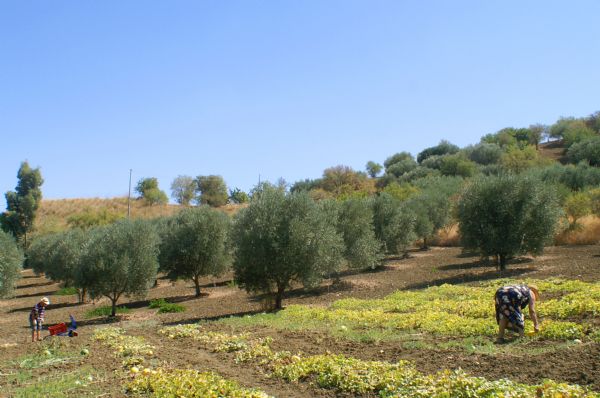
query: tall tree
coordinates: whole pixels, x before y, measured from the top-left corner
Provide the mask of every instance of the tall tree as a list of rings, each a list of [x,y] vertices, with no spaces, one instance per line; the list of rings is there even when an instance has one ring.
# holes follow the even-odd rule
[[[5,297],[9,296],[13,293],[16,280],[20,277],[20,273],[23,261],[23,255],[16,243],[14,239],[10,234],[0,231],[0,297]]]
[[[227,187],[223,178],[217,175],[209,175],[207,176],[198,176],[196,179],[197,186],[196,188],[199,195],[196,201],[200,204],[206,204],[213,207],[219,207],[227,204],[228,198],[228,194]]]
[[[7,211],[0,216],[0,222],[4,230],[13,234],[18,241],[22,241],[24,247],[27,247],[27,234],[32,230],[36,214],[42,198],[41,186],[43,181],[39,168],[33,169],[30,167],[27,161],[21,164],[17,175],[18,179],[18,183],[15,191],[10,191],[5,194],[7,205]]]
[[[285,291],[289,289],[294,281],[307,286],[316,286],[326,273],[339,267],[342,260],[343,240],[330,221],[330,217],[305,193],[288,194],[272,186],[263,185],[247,207],[236,215],[232,237],[236,247],[234,259],[235,278],[240,286],[250,292],[270,293],[275,300],[275,308],[280,310]]]
[[[189,176],[180,175],[174,179],[171,185],[171,190],[172,192],[171,197],[178,203],[185,206],[188,206],[194,197],[196,188],[196,183],[194,179]]]
[[[217,276],[225,272],[230,264],[231,257],[228,237],[230,226],[230,218],[222,212],[206,206],[202,206],[198,208],[188,209],[181,212],[167,226],[171,229],[170,233],[165,234],[160,246],[160,255],[161,269],[167,272],[170,279],[175,280],[182,278],[193,280],[196,290],[196,297],[200,297],[200,278],[209,275]]]
[[[372,178],[376,178],[382,170],[383,166],[380,164],[372,161],[368,161],[366,165],[366,170],[368,175]]]
[[[497,256],[501,270],[505,270],[508,259],[514,255],[527,253],[540,254],[555,232],[561,212],[555,192],[539,179],[513,175],[503,175],[495,177],[484,177],[475,179],[466,189],[458,203],[458,211],[461,237],[465,248],[478,250],[484,256]]]

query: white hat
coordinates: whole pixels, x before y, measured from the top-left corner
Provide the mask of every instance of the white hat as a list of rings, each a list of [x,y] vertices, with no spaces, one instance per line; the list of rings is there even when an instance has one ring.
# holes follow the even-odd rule
[[[46,304],[47,305],[51,304],[50,303],[50,300],[46,297],[44,297],[39,301]]]

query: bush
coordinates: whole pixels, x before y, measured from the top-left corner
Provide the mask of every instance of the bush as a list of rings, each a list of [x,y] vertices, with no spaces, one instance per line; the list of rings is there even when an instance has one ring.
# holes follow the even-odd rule
[[[574,144],[569,148],[567,152],[567,156],[568,160],[572,163],[577,164],[581,162],[585,162],[592,166],[600,166],[600,137],[596,137],[590,138]]]
[[[55,295],[64,296],[68,296],[78,294],[78,289],[74,287],[64,287],[60,289],[55,293],[54,292]]]
[[[151,300],[149,308],[154,309],[158,309],[158,313],[177,313],[185,311],[185,307],[181,305],[167,302],[164,298],[158,298],[160,299]]]
[[[477,145],[467,148],[467,155],[469,159],[477,163],[482,165],[486,165],[495,164],[499,162],[503,152],[502,148],[498,145],[494,143],[482,143]]]

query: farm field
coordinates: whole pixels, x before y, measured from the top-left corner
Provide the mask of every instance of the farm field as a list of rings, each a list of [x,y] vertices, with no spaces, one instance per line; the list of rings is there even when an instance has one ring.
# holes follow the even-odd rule
[[[123,301],[128,310],[113,320],[89,313],[108,302],[77,304],[75,295],[60,295],[60,286],[25,270],[14,299],[0,301],[0,396],[38,397],[127,396],[167,396],[178,391],[195,396],[291,397],[380,396],[434,396],[453,391],[452,396],[549,396],[553,397],[596,396],[600,390],[600,245],[549,247],[542,257],[517,259],[504,274],[481,264],[479,257],[461,253],[461,248],[435,248],[425,252],[414,251],[409,259],[389,260],[383,270],[363,273],[346,273],[336,287],[325,284],[313,291],[295,290],[286,295],[283,312],[264,315],[261,300],[252,298],[232,284],[228,275],[216,280],[203,279],[202,297],[195,298],[192,284],[161,279],[146,299]],[[495,288],[506,281],[536,281],[544,296],[538,307],[543,329],[539,335],[501,345],[493,345],[495,329],[492,298]],[[79,321],[79,338],[55,338],[31,344],[26,317],[32,305],[44,294],[52,300],[46,318],[47,324],[67,321],[70,313]],[[186,307],[184,312],[161,314],[149,307],[150,301],[159,297]]]

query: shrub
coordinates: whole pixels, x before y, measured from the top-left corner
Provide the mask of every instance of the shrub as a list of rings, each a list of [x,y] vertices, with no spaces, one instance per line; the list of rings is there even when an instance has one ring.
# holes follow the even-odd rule
[[[567,157],[571,163],[578,164],[576,163],[585,162],[592,166],[600,166],[600,137],[596,136],[597,137],[590,138],[574,144],[568,149],[567,153]]]
[[[0,297],[5,297],[11,295],[13,292],[16,281],[20,276],[23,260],[23,255],[16,243],[14,239],[11,235],[0,230]]]

